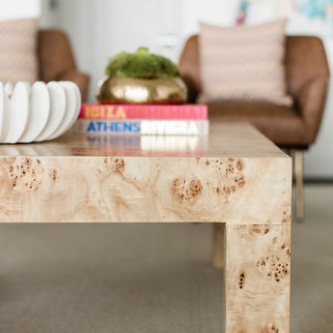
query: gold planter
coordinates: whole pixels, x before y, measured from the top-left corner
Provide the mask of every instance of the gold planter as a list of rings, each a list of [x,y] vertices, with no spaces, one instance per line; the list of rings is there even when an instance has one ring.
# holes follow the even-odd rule
[[[163,78],[147,80],[145,79],[137,79],[121,77],[110,77],[112,78],[107,78],[97,90],[97,98],[101,104],[182,104],[187,102],[187,89],[181,78]]]

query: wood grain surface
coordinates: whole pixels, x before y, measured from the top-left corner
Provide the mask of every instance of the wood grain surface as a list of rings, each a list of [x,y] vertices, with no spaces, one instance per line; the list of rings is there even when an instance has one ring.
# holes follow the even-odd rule
[[[226,250],[227,254],[226,261],[226,333],[288,333],[290,329],[290,287],[291,253],[291,224],[253,225],[232,225],[226,224],[226,231]]]

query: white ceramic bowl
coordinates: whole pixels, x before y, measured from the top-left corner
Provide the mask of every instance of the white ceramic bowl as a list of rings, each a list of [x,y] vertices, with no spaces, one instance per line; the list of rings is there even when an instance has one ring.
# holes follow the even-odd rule
[[[14,88],[11,83],[4,84],[0,81],[0,143],[5,144],[26,143],[47,141],[55,139],[59,137],[69,130],[78,118],[81,105],[81,98],[80,91],[77,85],[72,82],[63,81],[61,82],[51,82],[47,84],[43,82],[36,82],[32,86],[28,83],[24,82],[18,82]]]

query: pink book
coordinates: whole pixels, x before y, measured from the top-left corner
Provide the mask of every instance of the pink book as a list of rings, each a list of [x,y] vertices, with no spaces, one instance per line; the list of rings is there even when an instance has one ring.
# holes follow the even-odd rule
[[[81,110],[79,118],[84,119],[122,120],[131,119],[154,120],[208,120],[208,109],[206,105],[197,105],[193,104],[179,105],[113,105],[91,104],[82,104]]]

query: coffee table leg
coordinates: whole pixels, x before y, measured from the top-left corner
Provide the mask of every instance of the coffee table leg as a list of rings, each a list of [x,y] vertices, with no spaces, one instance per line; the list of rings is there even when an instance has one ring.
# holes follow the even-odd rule
[[[226,271],[225,275],[226,289],[226,333],[290,333],[290,286],[291,252],[291,224],[259,225],[232,225],[226,224]]]
[[[212,262],[214,267],[220,269],[224,268],[224,256],[225,236],[225,224],[219,223],[214,223],[213,226],[213,245]]]

